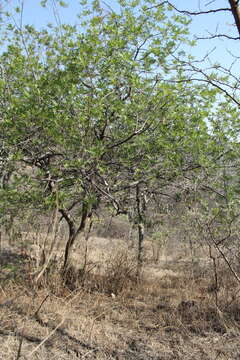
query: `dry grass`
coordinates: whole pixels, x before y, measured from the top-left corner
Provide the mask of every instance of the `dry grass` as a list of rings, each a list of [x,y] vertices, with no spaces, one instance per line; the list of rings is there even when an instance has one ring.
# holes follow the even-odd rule
[[[218,270],[219,287],[215,289],[214,276],[211,266],[205,261],[195,263],[177,254],[175,258],[167,257],[168,261],[163,261],[159,264],[151,263],[149,254],[141,279],[136,279],[136,265],[131,254],[118,245],[112,249],[111,256],[106,256],[106,249],[100,240],[101,246],[96,250],[96,238],[93,248],[94,252],[89,254],[90,259],[85,272],[80,268],[69,274],[68,283],[64,285],[56,268],[51,271],[36,285],[31,274],[34,270],[34,263],[22,255],[11,256],[7,254],[1,264],[0,309],[0,359],[8,360],[13,359],[84,359],[177,360],[202,360],[206,359],[223,360],[240,359],[239,333],[240,325],[240,295],[239,286],[222,263]],[[99,255],[101,251],[105,251],[104,266],[95,265],[94,261],[101,259]],[[15,267],[13,272],[11,266],[5,266],[13,263]]]

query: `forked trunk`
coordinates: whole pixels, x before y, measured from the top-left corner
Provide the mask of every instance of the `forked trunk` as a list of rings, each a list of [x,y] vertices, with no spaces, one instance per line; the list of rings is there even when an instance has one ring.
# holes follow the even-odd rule
[[[75,243],[75,241],[79,234],[84,231],[88,214],[88,208],[87,204],[83,204],[81,222],[79,226],[80,227],[76,227],[73,221],[65,210],[61,209],[59,210],[66,221],[68,225],[69,230],[69,234],[65,249],[64,256],[64,262],[62,270],[63,270],[63,276],[67,271],[71,264],[71,257],[73,246]]]

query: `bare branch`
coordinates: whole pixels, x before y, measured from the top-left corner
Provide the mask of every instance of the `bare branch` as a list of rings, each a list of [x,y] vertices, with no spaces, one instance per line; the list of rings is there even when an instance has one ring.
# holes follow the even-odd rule
[[[167,80],[167,82],[177,83],[181,83],[188,82],[190,83],[194,81],[206,83],[218,89],[219,90],[229,98],[237,105],[240,106],[240,99],[239,99],[231,92],[236,92],[234,91],[238,90],[236,86],[231,84],[227,81],[225,82],[219,79],[215,79],[209,75],[206,71],[211,69],[204,70],[200,68],[193,65],[193,62],[192,63],[187,61],[181,61],[182,66],[185,66],[185,71],[190,75],[184,79],[178,80]],[[233,74],[229,71],[227,75],[231,75]],[[177,57],[173,56],[176,60],[180,60]],[[195,77],[196,75],[197,74],[201,75],[199,77]],[[195,61],[194,63],[198,63],[202,61]],[[190,74],[192,71],[192,75]],[[236,82],[236,77],[235,80]]]
[[[176,11],[183,14],[191,16],[194,15],[199,15],[215,13],[220,12],[230,12],[232,11],[231,8],[221,8],[204,11],[193,12],[186,10],[181,10],[179,9],[174,5],[170,2],[168,1],[163,1],[163,2],[159,4],[148,8],[147,10],[148,10],[165,5],[166,4],[170,6]]]
[[[216,0],[212,0],[210,1],[206,4],[205,5],[206,7],[210,5],[215,2],[216,2]]]
[[[199,70],[199,72],[206,78],[194,78],[196,77],[187,78],[180,80],[171,80],[167,82],[169,82],[182,83],[187,82],[191,83],[192,81],[203,82],[208,84],[216,88],[226,95],[229,98],[237,105],[240,106],[240,100],[238,100],[232,95],[231,95],[229,91],[228,91],[222,86],[213,80],[206,74],[205,74]]]
[[[227,38],[229,40],[240,40],[240,39],[239,35],[238,37],[233,37],[228,35],[222,34],[214,34],[216,35],[211,35],[207,37],[200,37],[196,36],[195,39],[198,40],[210,40],[218,38]]]

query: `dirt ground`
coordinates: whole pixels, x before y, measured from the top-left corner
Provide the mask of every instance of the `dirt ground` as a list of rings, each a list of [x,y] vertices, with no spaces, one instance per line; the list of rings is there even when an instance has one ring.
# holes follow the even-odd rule
[[[89,267],[96,261],[94,271],[89,273],[83,282],[75,283],[75,288],[71,290],[60,283],[60,275],[53,273],[47,281],[36,286],[32,280],[34,269],[27,253],[23,253],[20,249],[2,246],[0,264],[0,359],[6,360],[15,359],[88,359],[171,360],[175,359],[184,360],[240,360],[240,314],[239,287],[226,273],[220,289],[214,290],[212,271],[202,253],[198,262],[193,264],[192,259],[186,257],[184,252],[173,254],[171,249],[165,249],[157,264],[151,261],[151,244],[146,244],[146,261],[141,281],[136,282],[126,271],[126,267],[130,268],[132,264],[128,257],[122,256],[128,247],[120,241],[94,237],[88,244]],[[100,260],[107,265],[106,274],[97,272],[100,268]],[[81,263],[81,258],[76,249],[76,262]],[[112,272],[114,268],[119,270]]]

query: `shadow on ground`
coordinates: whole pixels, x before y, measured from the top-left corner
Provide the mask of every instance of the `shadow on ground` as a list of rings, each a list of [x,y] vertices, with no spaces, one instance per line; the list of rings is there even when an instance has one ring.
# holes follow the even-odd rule
[[[19,253],[14,251],[6,250],[1,250],[0,255],[0,283],[20,276],[24,273],[24,269],[29,259],[29,257],[25,254]]]

